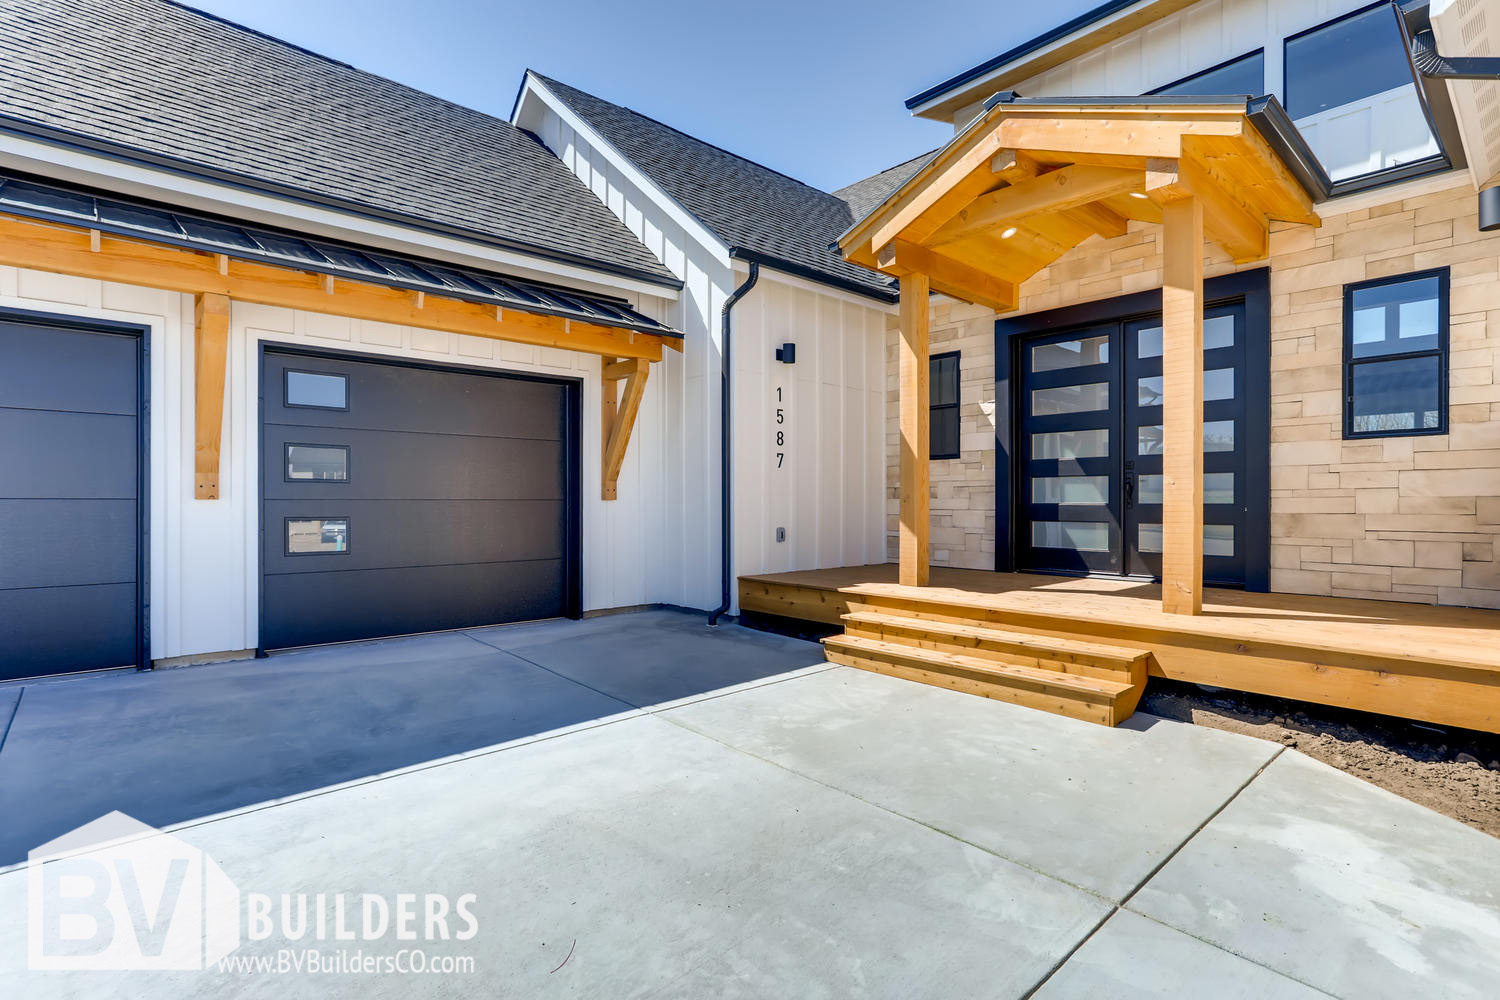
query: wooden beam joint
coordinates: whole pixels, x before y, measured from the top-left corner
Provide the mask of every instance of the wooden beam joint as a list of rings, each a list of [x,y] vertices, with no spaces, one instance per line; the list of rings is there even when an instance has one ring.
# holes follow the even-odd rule
[[[627,359],[615,360],[604,358],[601,365],[602,385],[601,415],[602,485],[602,500],[611,501],[618,498],[618,479],[628,444],[643,397],[649,370],[649,362],[643,359]],[[622,397],[620,390],[621,380],[625,383]]]

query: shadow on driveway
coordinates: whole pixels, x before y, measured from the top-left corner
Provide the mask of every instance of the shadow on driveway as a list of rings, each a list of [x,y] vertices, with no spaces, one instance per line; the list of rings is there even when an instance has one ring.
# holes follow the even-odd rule
[[[0,728],[18,699],[0,754],[0,866],[24,861],[27,851],[115,808],[158,827],[263,802],[754,680],[823,661],[820,648],[813,644],[729,626],[710,630],[700,615],[654,611],[579,621],[557,621],[299,650],[263,659],[176,670],[61,679],[0,688]]]

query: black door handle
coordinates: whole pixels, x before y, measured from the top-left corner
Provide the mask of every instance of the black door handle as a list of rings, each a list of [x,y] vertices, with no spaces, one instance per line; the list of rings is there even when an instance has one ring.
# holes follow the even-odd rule
[[[1124,477],[1123,491],[1124,495],[1124,504],[1127,509],[1132,509],[1133,505],[1135,484],[1135,475],[1132,473],[1127,473]]]

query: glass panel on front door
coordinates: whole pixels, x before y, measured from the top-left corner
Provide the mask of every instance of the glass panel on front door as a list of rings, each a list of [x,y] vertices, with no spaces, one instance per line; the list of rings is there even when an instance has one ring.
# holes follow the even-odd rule
[[[1160,577],[1164,436],[1162,422],[1162,336],[1159,316],[1033,338],[1022,345],[1020,371],[1022,383],[1019,441],[1021,520],[1019,562],[1021,568]],[[1246,525],[1245,468],[1240,424],[1246,411],[1240,384],[1246,354],[1242,303],[1207,308],[1204,325],[1204,424],[1205,580],[1234,586],[1244,582],[1244,558],[1238,542]]]

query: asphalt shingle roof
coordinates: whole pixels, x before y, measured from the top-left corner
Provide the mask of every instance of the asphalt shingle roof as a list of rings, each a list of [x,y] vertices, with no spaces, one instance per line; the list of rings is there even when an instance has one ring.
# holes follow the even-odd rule
[[[165,0],[0,0],[0,125],[27,123],[344,203],[359,205],[546,256],[595,262],[610,270],[677,285],[671,273],[565,166],[532,136],[507,122]]]
[[[830,246],[856,220],[847,201],[688,135],[647,116],[612,103],[545,76],[533,73],[545,86],[728,246],[790,264],[826,281],[888,297],[895,292],[889,278],[846,261]]]
[[[833,192],[837,196],[849,205],[855,222],[861,220],[882,203],[904,183],[926,164],[939,150],[935,149]]]

